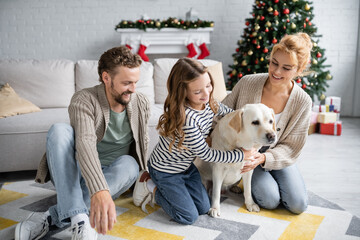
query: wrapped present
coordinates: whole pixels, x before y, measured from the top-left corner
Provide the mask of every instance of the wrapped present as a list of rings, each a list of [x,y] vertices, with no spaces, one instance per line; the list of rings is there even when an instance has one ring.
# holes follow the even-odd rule
[[[333,123],[337,121],[337,114],[333,112],[322,112],[318,114],[317,122],[318,121],[320,123]]]
[[[339,113],[340,111],[341,103],[341,99],[340,97],[330,96],[328,97],[326,97],[325,102],[326,105],[329,105],[329,111],[331,112],[335,112]]]
[[[319,130],[320,134],[333,135],[340,136],[342,131],[342,124],[339,120],[338,122],[332,123],[320,123]]]
[[[314,105],[312,111],[317,112],[326,112],[326,106],[324,105]]]
[[[319,125],[318,123],[311,123],[308,130],[308,135],[315,133],[319,132],[318,131]]]
[[[317,123],[318,115],[320,113],[312,111],[311,116],[310,124],[311,122],[312,124],[315,123],[313,124]]]

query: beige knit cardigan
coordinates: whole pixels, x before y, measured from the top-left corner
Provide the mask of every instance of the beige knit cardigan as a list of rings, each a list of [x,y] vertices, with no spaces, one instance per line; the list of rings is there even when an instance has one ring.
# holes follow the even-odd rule
[[[82,174],[90,191],[91,196],[95,193],[102,190],[110,190],[103,174],[97,150],[96,144],[102,140],[109,122],[110,114],[110,107],[106,97],[105,88],[105,84],[101,84],[94,87],[81,90],[73,95],[68,109],[70,120],[70,125],[74,128],[75,134],[76,153],[75,157],[79,162]],[[130,124],[134,139],[130,149],[130,153],[138,162],[141,169],[146,169],[147,153],[149,140],[148,131],[148,122],[150,114],[150,107],[148,99],[142,93],[132,93],[130,101],[126,108]],[[45,154],[40,163],[36,178],[36,182],[43,183],[49,180],[49,173]]]
[[[308,94],[295,83],[284,109],[279,120],[276,124],[278,140],[270,146],[270,148],[264,153],[266,157],[265,164],[261,166],[267,170],[278,170],[293,164],[297,159],[306,141],[310,121],[312,101]],[[249,103],[261,103],[261,99],[264,85],[268,77],[267,73],[262,74],[245,75],[235,86],[232,91],[223,101],[223,103],[233,109],[238,109]]]

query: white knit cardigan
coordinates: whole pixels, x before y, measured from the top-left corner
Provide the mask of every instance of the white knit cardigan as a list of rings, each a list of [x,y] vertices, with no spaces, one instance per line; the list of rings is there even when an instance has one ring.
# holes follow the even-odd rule
[[[308,94],[295,83],[288,100],[279,120],[276,125],[278,139],[275,143],[271,144],[270,148],[265,152],[266,160],[262,167],[266,170],[278,170],[291,165],[296,161],[306,141],[310,121],[312,101]],[[265,83],[268,77],[267,73],[261,74],[253,74],[244,76],[235,86],[232,91],[223,101],[223,103],[231,108],[236,109],[242,108],[245,104],[254,103],[261,103],[262,94]]]

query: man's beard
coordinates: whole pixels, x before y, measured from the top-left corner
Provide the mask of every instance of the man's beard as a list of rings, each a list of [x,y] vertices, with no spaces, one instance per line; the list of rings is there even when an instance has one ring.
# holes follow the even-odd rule
[[[115,101],[120,104],[126,106],[129,102],[131,100],[126,100],[122,97],[126,94],[130,94],[134,93],[130,91],[126,91],[120,94],[118,91],[114,89],[114,86],[112,82],[111,83],[111,88],[113,92],[112,95],[113,96]]]

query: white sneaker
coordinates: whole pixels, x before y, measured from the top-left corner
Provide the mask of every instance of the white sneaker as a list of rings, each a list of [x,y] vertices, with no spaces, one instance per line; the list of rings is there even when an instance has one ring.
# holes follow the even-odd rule
[[[86,224],[84,223],[86,222],[82,221],[78,223],[73,225],[71,228],[72,234],[72,240],[96,240],[98,239],[98,235],[95,229],[90,226],[90,224]]]
[[[40,213],[34,212],[28,216],[27,219],[17,224],[15,231],[15,240],[37,240],[43,237],[48,233],[49,229],[49,227],[50,215],[46,213]]]
[[[154,207],[154,200],[153,193],[149,191],[146,184],[147,184],[147,180],[151,179],[149,174],[146,170],[142,170],[139,174],[139,176],[135,184],[134,190],[133,193],[133,201],[136,207],[141,205],[141,209],[145,212],[148,213],[147,209],[145,208],[148,203],[153,207]]]

